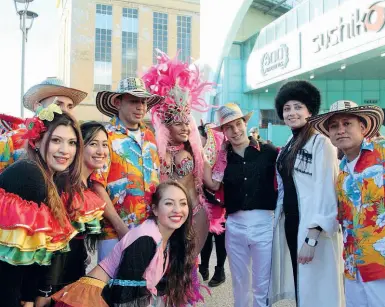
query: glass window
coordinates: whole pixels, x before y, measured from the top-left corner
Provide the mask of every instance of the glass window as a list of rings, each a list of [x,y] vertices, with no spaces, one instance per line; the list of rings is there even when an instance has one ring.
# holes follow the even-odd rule
[[[292,31],[297,29],[297,11],[296,9],[292,9],[292,10],[285,14],[286,18],[286,33],[288,33]]]
[[[278,116],[276,112],[276,110],[260,110],[261,117],[261,127],[259,128],[267,128],[269,123],[273,124],[274,125],[284,125],[284,123]]]
[[[274,41],[275,39],[275,23],[274,23],[270,24],[270,25],[266,27],[266,44],[268,44]]]
[[[299,27],[309,23],[309,1],[307,1],[297,6],[298,26]]]
[[[111,85],[99,84],[94,84],[94,92],[106,91],[110,91],[111,89]]]
[[[275,28],[275,38],[276,40],[284,36],[285,36],[286,32],[286,22],[285,18],[280,18],[276,21]]]
[[[179,52],[179,58],[181,61],[188,62],[189,64],[191,57],[191,16],[177,16],[177,49]]]
[[[230,50],[229,55],[230,58],[235,59],[240,59],[241,57],[241,45],[239,44],[235,44],[233,43]]]
[[[133,77],[137,76],[137,70],[138,56],[137,52],[138,40],[138,10],[129,8],[123,8],[122,15],[122,58],[121,75],[121,79],[129,77]]]
[[[260,49],[264,47],[266,43],[266,28],[263,28],[260,33],[257,39],[257,45],[258,49]]]
[[[314,0],[309,2],[310,4],[310,21],[319,16],[323,14],[323,0]]]
[[[339,0],[324,0],[324,11],[325,13],[330,10],[338,6],[339,4]]]
[[[168,29],[168,14],[164,13],[153,12],[153,46],[154,50],[153,55],[153,62],[156,63],[156,55],[155,49],[158,49],[166,53],[168,52],[168,39],[167,35]]]
[[[95,38],[95,50],[94,73],[94,91],[104,90],[111,87],[112,77],[112,67],[111,63],[112,45],[112,5],[107,5],[97,4],[96,7]]]

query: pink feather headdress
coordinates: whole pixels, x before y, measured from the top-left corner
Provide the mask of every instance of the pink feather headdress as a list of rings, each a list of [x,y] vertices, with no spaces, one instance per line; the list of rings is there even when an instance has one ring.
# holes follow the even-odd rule
[[[207,112],[210,107],[201,96],[212,89],[212,83],[204,82],[201,79],[198,67],[178,60],[177,56],[172,60],[164,53],[159,50],[156,51],[160,54],[157,56],[158,63],[154,65],[144,74],[142,78],[151,93],[166,97],[164,101],[151,109],[152,117],[157,116],[164,125],[169,125],[175,122],[188,122],[191,110],[195,110],[201,112]]]

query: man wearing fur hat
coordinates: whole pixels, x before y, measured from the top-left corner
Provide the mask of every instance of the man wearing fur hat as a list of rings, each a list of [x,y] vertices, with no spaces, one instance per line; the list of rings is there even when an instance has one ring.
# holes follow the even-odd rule
[[[50,104],[55,103],[65,112],[72,114],[73,110],[80,102],[84,100],[88,93],[72,88],[66,87],[62,80],[50,77],[38,84],[30,88],[23,97],[23,104],[25,108],[35,113],[40,107],[48,107]],[[24,151],[24,142],[21,138],[25,132],[25,128],[22,124],[23,120],[18,118],[11,117],[6,115],[0,114],[0,120],[2,123],[0,126],[1,131],[0,140],[0,172],[5,168],[20,158]]]
[[[212,172],[207,160],[205,164],[205,171],[204,182],[207,187],[217,191],[222,180],[224,188],[224,205],[228,215],[226,226],[225,243],[231,269],[234,298],[234,306],[239,307],[248,306],[253,300],[253,306],[258,307],[266,306],[267,301],[270,275],[274,212],[276,205],[277,195],[275,187],[275,163],[277,156],[277,151],[273,146],[248,138],[246,125],[253,112],[243,115],[238,105],[234,103],[227,103],[218,109],[220,125],[214,129],[222,131],[229,141],[224,158],[226,162],[224,170],[220,177],[218,171]],[[252,283],[250,283],[250,269],[252,273]]]
[[[104,91],[98,93],[96,99],[96,105],[99,111],[105,115],[111,117],[111,122],[105,127],[108,133],[110,154],[110,160],[107,166],[98,173],[92,176],[95,191],[108,203],[112,202],[114,208],[121,218],[120,223],[114,224],[105,222],[103,229],[104,233],[103,239],[98,242],[98,261],[102,260],[113,248],[120,238],[130,229],[140,224],[148,217],[153,193],[159,183],[159,161],[154,134],[143,124],[143,118],[148,110],[163,100],[163,97],[149,93],[146,89],[142,79],[130,77],[120,81],[116,92]]]
[[[339,204],[339,219],[343,229],[345,269],[345,291],[347,307],[376,306],[385,306],[385,197],[384,192],[385,140],[374,141],[370,140],[379,130],[384,118],[382,109],[372,105],[360,106],[351,101],[344,100],[335,102],[328,113],[312,117],[308,120],[318,131],[329,137],[332,143],[344,153],[340,166],[340,170],[336,185]]]

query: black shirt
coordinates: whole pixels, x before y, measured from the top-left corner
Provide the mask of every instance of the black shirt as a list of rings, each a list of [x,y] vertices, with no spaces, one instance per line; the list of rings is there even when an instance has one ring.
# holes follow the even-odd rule
[[[0,188],[3,188],[6,192],[15,194],[19,196],[23,199],[28,201],[32,201],[40,205],[40,203],[46,201],[47,193],[47,186],[46,188],[44,177],[40,169],[35,162],[28,160],[19,160],[8,167],[1,173],[0,178]]]
[[[156,252],[156,244],[153,238],[149,236],[142,236],[137,239],[123,251],[120,263],[115,278],[123,280],[144,281],[143,275],[150,264]],[[102,296],[109,306],[127,305],[132,306],[148,306],[150,303],[152,295],[146,287],[142,286],[127,286],[113,285],[111,286],[107,286],[103,289]],[[165,290],[165,286],[164,279],[157,284],[158,295],[163,295]]]
[[[277,150],[273,145],[259,143],[251,139],[250,144],[245,150],[244,157],[242,157],[233,151],[231,146],[229,146],[227,157],[227,166],[225,170],[223,181],[224,185],[224,201],[227,214],[235,213],[240,210],[252,210],[256,209],[269,210],[274,210],[276,206],[277,194],[275,187],[275,164],[277,156]]]
[[[293,172],[289,169],[287,157],[292,145],[297,138],[299,133],[302,129],[296,129],[292,130],[293,136],[289,143],[282,149],[281,153],[278,158],[277,164],[277,168],[282,180],[284,192],[283,205],[283,210],[286,215],[299,215],[298,198],[293,176]]]

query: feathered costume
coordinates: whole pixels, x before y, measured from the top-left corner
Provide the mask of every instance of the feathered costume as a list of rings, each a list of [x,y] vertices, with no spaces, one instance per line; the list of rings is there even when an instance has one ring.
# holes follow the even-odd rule
[[[202,122],[202,127],[204,127],[207,138],[206,143],[203,149],[209,163],[212,169],[214,167],[216,171],[222,170],[220,171],[224,172],[227,164],[223,157],[226,157],[225,152],[222,147],[224,141],[224,137],[223,133],[212,129],[216,125],[212,124],[207,124],[204,126]],[[224,231],[223,224],[225,221],[225,209],[219,205],[209,204],[210,215],[210,232],[218,234],[222,233]],[[221,189],[213,194],[219,202],[223,201],[223,190]],[[206,188],[207,193],[213,193],[209,192]],[[222,194],[219,197],[218,194]]]
[[[165,100],[151,109],[152,123],[156,133],[155,137],[156,139],[161,165],[165,166],[167,151],[171,153],[169,148],[179,146],[170,146],[170,133],[168,127],[174,123],[189,123],[191,131],[188,140],[192,149],[193,163],[192,174],[193,172],[194,183],[198,198],[198,203],[194,208],[193,214],[195,215],[203,207],[209,219],[211,215],[208,205],[203,193],[203,185],[204,163],[202,155],[203,149],[197,126],[191,112],[193,110],[200,112],[207,112],[210,107],[205,101],[202,96],[212,89],[212,83],[202,82],[198,67],[194,65],[190,66],[186,63],[179,61],[177,57],[170,59],[164,52],[158,51],[157,64],[153,65],[143,76],[142,78],[150,92],[165,97]],[[200,287],[198,277],[193,275],[195,294],[195,300],[192,304],[204,299],[199,291]],[[170,179],[175,179],[173,172],[179,173],[171,168],[171,172],[166,172],[161,169],[161,182]],[[202,228],[207,226],[197,225],[195,230]],[[173,160],[171,164],[175,164]]]

